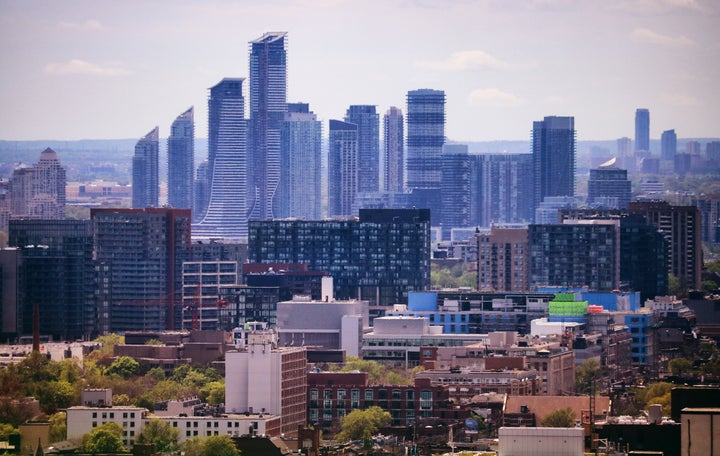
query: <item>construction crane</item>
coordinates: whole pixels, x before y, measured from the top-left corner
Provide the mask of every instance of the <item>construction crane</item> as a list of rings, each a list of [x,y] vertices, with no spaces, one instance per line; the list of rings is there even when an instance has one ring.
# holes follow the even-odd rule
[[[195,294],[192,303],[189,305],[184,307],[184,311],[191,311],[191,330],[196,331],[200,330],[199,308],[202,304],[201,293],[201,283],[198,283],[197,285]]]

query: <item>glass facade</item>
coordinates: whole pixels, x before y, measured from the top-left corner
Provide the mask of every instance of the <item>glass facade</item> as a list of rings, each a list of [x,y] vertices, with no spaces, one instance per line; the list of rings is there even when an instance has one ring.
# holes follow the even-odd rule
[[[170,135],[168,139],[168,202],[173,208],[192,209],[194,199],[193,193],[194,161],[194,112],[192,107],[175,119],[171,126]]]

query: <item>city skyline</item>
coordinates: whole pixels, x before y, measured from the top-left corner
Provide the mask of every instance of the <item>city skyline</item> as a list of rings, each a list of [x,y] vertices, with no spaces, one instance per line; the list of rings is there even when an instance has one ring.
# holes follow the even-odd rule
[[[222,78],[250,78],[246,56],[247,39],[273,29],[289,32],[288,101],[311,103],[321,122],[341,117],[350,104],[376,105],[378,113],[403,104],[407,91],[424,87],[447,92],[447,137],[454,141],[516,140],[529,138],[529,123],[546,115],[575,116],[580,139],[613,139],[633,136],[633,112],[640,106],[651,111],[650,138],[659,138],[662,131],[675,129],[680,137],[716,137],[712,108],[720,99],[712,84],[720,74],[716,59],[720,38],[715,30],[720,6],[708,0],[616,0],[602,3],[553,0],[450,2],[385,2],[381,4],[354,4],[337,0],[289,0],[278,3],[222,1],[142,4],[144,14],[138,18],[134,3],[95,5],[81,0],[60,6],[43,0],[0,5],[3,38],[0,43],[6,71],[0,76],[0,138],[9,139],[137,138],[148,126],[166,122],[188,106],[196,106],[196,137],[207,136],[206,89]],[[176,46],[177,36],[186,36],[183,46]]]

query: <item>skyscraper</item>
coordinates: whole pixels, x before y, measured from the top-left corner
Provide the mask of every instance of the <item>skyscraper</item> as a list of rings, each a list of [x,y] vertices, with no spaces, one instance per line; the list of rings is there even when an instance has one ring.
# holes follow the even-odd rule
[[[440,214],[440,189],[442,177],[441,166],[442,147],[445,142],[445,92],[440,90],[420,89],[407,92],[407,148],[406,171],[406,185],[413,193],[413,199],[416,206],[431,209],[432,225],[436,224]]]
[[[16,218],[21,217],[39,219],[65,219],[66,191],[66,172],[59,160],[57,154],[54,150],[47,148],[40,155],[38,163],[32,166],[22,164],[15,169],[9,184],[10,214]]]
[[[246,152],[247,125],[244,116],[244,98],[242,94],[242,84],[245,78],[226,78],[209,89],[208,110],[209,121],[208,130],[208,169],[210,176],[210,194],[206,213],[200,222],[193,226],[193,236],[199,238],[210,238],[241,239],[247,237],[248,203],[248,158]]]
[[[358,146],[358,130],[357,125],[337,120],[329,120],[329,129],[328,170],[328,216],[351,216],[358,187],[358,174],[357,170],[358,162],[357,152]]]
[[[535,197],[535,207],[538,207],[545,197],[552,196],[574,196],[575,178],[576,132],[574,128],[574,117],[562,117],[550,116],[533,123],[532,146],[534,173]]]
[[[677,138],[675,130],[667,130],[662,132],[661,139],[661,159],[663,160],[674,161],[677,150]]]
[[[489,227],[494,223],[527,223],[533,220],[534,216],[533,203],[533,159],[532,154],[491,154],[487,155],[471,155],[470,212],[470,224]]]
[[[249,67],[250,71],[250,108],[248,154],[248,168],[250,197],[249,204],[249,219],[272,219],[278,203],[275,199],[280,177],[280,124],[287,110],[286,94],[287,90],[286,32],[269,32],[250,43]]]
[[[402,110],[396,107],[390,107],[383,118],[384,130],[384,139],[383,143],[384,153],[384,166],[385,166],[383,183],[385,192],[402,192],[404,188],[404,121]]]
[[[189,209],[193,207],[194,156],[194,111],[191,107],[186,111],[176,118],[171,127],[170,135],[168,139],[168,202],[171,207]]]
[[[650,151],[649,135],[650,121],[650,117],[648,109],[638,108],[635,115],[635,151]]]
[[[293,217],[314,220],[320,219],[321,197],[321,123],[313,112],[309,111],[309,104],[299,103],[288,104],[288,111],[280,125],[280,178],[278,194],[279,202],[277,216],[281,218]]]
[[[631,196],[631,183],[627,178],[627,171],[619,168],[615,166],[615,158],[595,169],[591,169],[588,184],[588,203],[607,208],[615,208],[624,209],[628,206]]]
[[[379,163],[380,159],[379,150],[379,116],[376,112],[375,106],[369,105],[351,105],[346,112],[345,122],[357,124],[358,138],[357,165],[358,173],[358,192],[377,192],[379,189]]]
[[[189,255],[191,239],[190,210],[184,209],[150,208],[141,209],[97,208],[91,210],[94,232],[94,253],[97,263],[99,312],[109,317],[109,331],[116,332],[132,330],[173,330],[180,316],[182,276],[182,263]]]
[[[443,148],[442,160],[441,211],[442,238],[450,241],[452,228],[466,227],[470,225],[470,159],[468,155],[468,145],[446,144]]]
[[[194,196],[192,216],[193,222],[194,223],[201,221],[204,217],[209,203],[210,195],[210,187],[211,175],[207,159],[201,162],[198,166],[195,174],[194,187]]]
[[[632,145],[632,141],[629,137],[625,137],[617,139],[617,155],[619,162],[619,166],[623,167],[630,173],[634,173],[636,169],[635,157],[633,153]]]
[[[136,143],[132,164],[133,187],[132,196],[132,207],[138,209],[149,207],[158,207],[159,203],[159,129],[156,127]]]

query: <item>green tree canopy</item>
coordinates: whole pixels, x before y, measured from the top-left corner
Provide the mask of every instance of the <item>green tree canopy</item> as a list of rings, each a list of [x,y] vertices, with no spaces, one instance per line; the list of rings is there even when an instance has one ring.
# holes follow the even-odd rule
[[[591,382],[598,378],[600,371],[600,364],[596,359],[590,358],[584,362],[579,366],[576,367],[576,392],[579,394],[589,394],[591,390]]]
[[[560,409],[554,411],[545,416],[541,421],[541,426],[546,427],[574,427],[575,423],[576,415],[573,409],[569,407]]]
[[[105,374],[108,375],[117,375],[121,377],[126,379],[138,373],[140,366],[138,362],[131,357],[127,356],[120,356],[106,369]]]
[[[83,436],[82,450],[91,454],[114,453],[123,453],[127,452],[122,442],[121,437],[124,431],[117,423],[110,423],[106,423],[97,427],[91,432]]]
[[[185,456],[240,456],[240,452],[235,446],[231,438],[226,435],[217,435],[219,436],[200,437],[196,437],[186,440],[181,446],[183,452]]]
[[[137,443],[146,444],[150,443],[155,445],[156,451],[161,452],[170,452],[176,450],[178,446],[177,441],[179,430],[172,426],[170,422],[165,421],[158,419],[151,419],[143,428],[136,441]]]
[[[66,440],[67,436],[66,412],[58,412],[50,416],[48,420],[50,424],[50,442],[56,442]]]
[[[686,358],[674,358],[668,362],[668,368],[673,375],[680,376],[691,371],[692,369],[692,361]]]
[[[390,424],[392,420],[390,413],[377,406],[372,406],[365,410],[355,409],[341,420],[341,432],[336,435],[336,439],[340,441],[357,440],[362,439],[367,446],[373,434],[377,432],[379,428]]]

